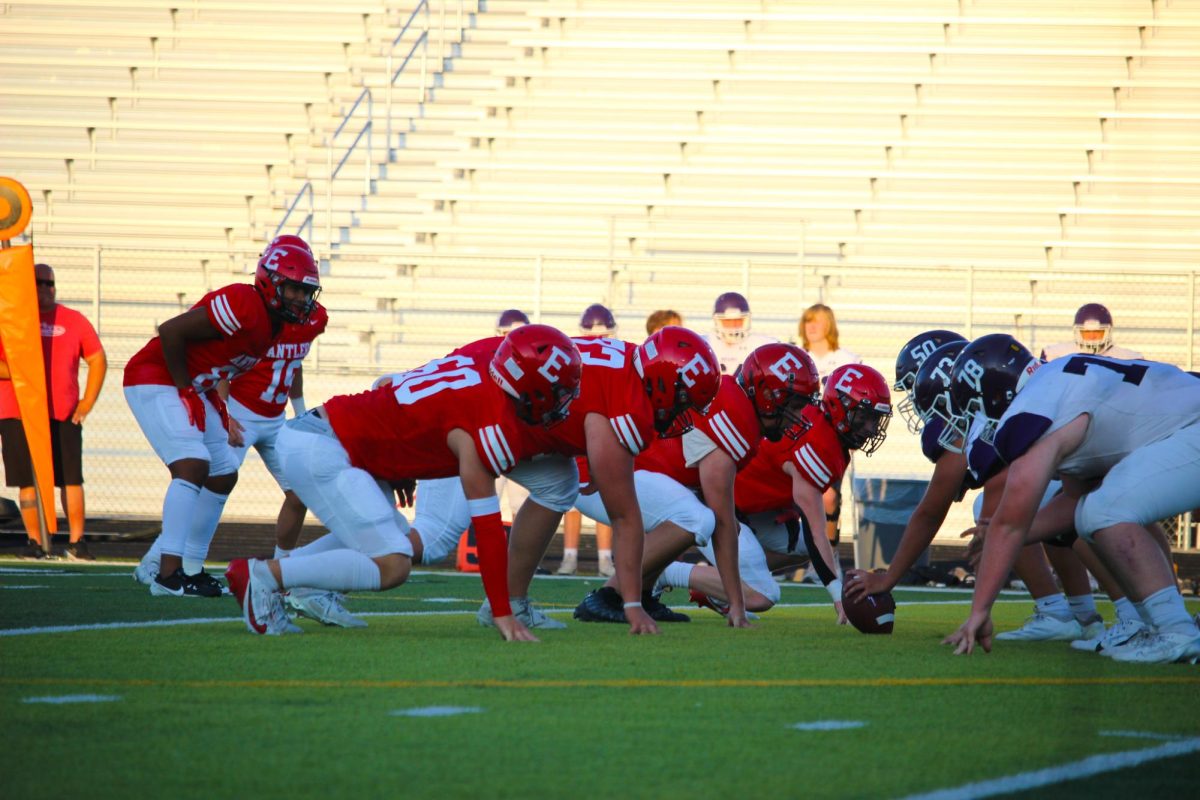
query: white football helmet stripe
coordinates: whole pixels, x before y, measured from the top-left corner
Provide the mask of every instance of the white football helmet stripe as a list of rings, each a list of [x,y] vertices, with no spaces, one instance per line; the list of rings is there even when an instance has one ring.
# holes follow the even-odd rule
[[[218,325],[226,335],[232,336],[236,331],[240,329],[241,325],[237,318],[233,313],[227,298],[223,296],[217,296],[212,302],[211,308]]]
[[[829,484],[833,474],[816,453],[810,444],[805,444],[795,452],[796,459],[801,467],[818,486],[823,486]]]

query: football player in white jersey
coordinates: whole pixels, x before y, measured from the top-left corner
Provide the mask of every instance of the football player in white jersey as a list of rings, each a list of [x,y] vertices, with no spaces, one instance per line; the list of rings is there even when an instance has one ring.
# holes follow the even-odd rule
[[[751,333],[751,315],[749,303],[743,295],[737,292],[725,292],[715,299],[712,317],[714,326],[713,332],[705,334],[705,338],[712,347],[721,365],[722,374],[733,375],[737,369],[755,349],[765,344],[777,342],[775,338],[765,335]]]
[[[990,651],[992,636],[990,609],[1025,539],[1045,488],[1056,474],[1064,481],[1064,494],[1079,498],[1073,514],[1077,534],[1092,543],[1152,628],[1110,652],[1114,660],[1142,663],[1164,663],[1200,660],[1200,628],[1188,614],[1176,585],[1164,538],[1155,534],[1157,521],[1200,505],[1200,381],[1175,367],[1161,363],[1077,355],[1040,365],[1035,358],[1023,365],[1006,356],[1007,337],[994,335],[973,341],[957,359],[951,377],[957,405],[986,419],[971,432],[992,444],[1010,467],[1004,495],[990,522],[970,617],[947,641],[960,653],[971,653],[977,642]]]
[[[1144,356],[1139,352],[1118,346],[1113,343],[1113,319],[1109,310],[1101,303],[1087,303],[1077,310],[1073,323],[1073,341],[1053,344],[1044,348],[1041,355],[1043,361],[1049,361],[1067,355],[1082,353],[1122,359],[1140,359]]]

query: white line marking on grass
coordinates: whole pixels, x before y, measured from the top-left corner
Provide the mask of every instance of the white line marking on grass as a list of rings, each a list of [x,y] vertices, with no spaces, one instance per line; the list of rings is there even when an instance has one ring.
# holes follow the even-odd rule
[[[0,585],[0,589],[7,590],[21,590],[44,589],[50,588],[48,586],[42,585]]]
[[[0,567],[0,575],[57,575],[66,574],[64,570],[44,569],[34,569],[8,568]]]
[[[791,728],[802,731],[826,731],[856,729],[864,727],[868,724],[862,721],[836,720],[822,720],[824,721],[805,722],[793,724]]]
[[[472,602],[471,600],[465,598],[445,597],[435,597],[433,598],[423,598],[421,602],[430,603],[449,603]]]
[[[971,800],[1032,789],[1137,766],[1150,761],[1186,755],[1200,750],[1200,737],[1169,742],[1154,748],[1096,755],[1077,761],[1057,766],[932,792],[908,796],[903,800]]]
[[[30,697],[24,698],[22,702],[28,704],[60,704],[113,702],[121,700],[121,696],[111,695],[81,694],[73,695]]]
[[[33,627],[13,629],[0,629],[0,637],[81,632],[86,631],[168,627],[242,621],[239,617],[191,618],[171,620],[140,621]],[[426,610],[422,611],[399,611],[355,612],[358,617],[416,617],[466,615],[475,615],[475,610],[449,610],[441,611]],[[830,605],[829,601],[810,603],[778,604],[773,608],[825,608]],[[931,605],[968,605],[970,600],[956,601],[918,601],[902,604],[906,606]],[[570,614],[574,609],[547,609],[541,607],[549,614]],[[692,606],[679,605],[672,608],[696,610]],[[997,600],[1001,603],[1017,601]]]
[[[1098,735],[1108,737],[1138,738],[1165,741],[1179,741],[1188,738],[1182,735],[1170,734],[1163,734],[1151,732],[1129,731],[1100,731]]]
[[[426,717],[438,717],[480,713],[484,710],[480,707],[435,706],[425,707],[397,710],[390,712],[389,716]]]

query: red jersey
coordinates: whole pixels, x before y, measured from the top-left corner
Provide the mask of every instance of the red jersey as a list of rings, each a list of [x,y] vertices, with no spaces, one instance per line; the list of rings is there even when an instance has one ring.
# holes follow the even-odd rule
[[[276,336],[266,306],[256,289],[251,284],[232,284],[206,294],[192,308],[205,308],[209,321],[222,336],[217,339],[189,343],[186,350],[187,369],[196,390],[202,392],[213,389],[222,378],[231,379],[251,369],[268,350]],[[124,371],[124,385],[175,385],[167,368],[159,337],[155,336],[131,358]]]
[[[590,413],[598,413],[607,418],[619,442],[635,457],[654,441],[653,410],[631,361],[637,345],[609,338],[583,337],[572,339],[582,355],[582,375],[579,396],[570,404],[568,419],[550,428],[527,426],[523,430],[528,440],[525,449],[531,453],[556,453],[573,457],[586,455],[585,417]],[[473,342],[455,351],[481,359],[485,366],[502,341],[502,336]]]
[[[785,436],[778,442],[762,441],[757,454],[746,468],[738,473],[735,484],[735,504],[739,511],[748,514],[792,508],[792,478],[782,470],[785,463],[792,462],[804,479],[822,492],[839,482],[848,464],[849,454],[819,407],[810,406],[803,410],[803,416],[809,427],[797,440]]]
[[[272,418],[283,414],[288,401],[295,373],[308,353],[315,338],[325,331],[329,317],[323,306],[317,304],[308,320],[302,324],[285,323],[279,336],[268,350],[263,359],[250,370],[232,381],[230,385],[230,396],[251,411],[263,417]]]
[[[414,370],[392,376],[391,383],[363,393],[333,397],[323,407],[336,436],[349,455],[352,464],[383,480],[428,479],[458,476],[458,459],[446,444],[449,432],[460,428],[471,436],[482,463],[497,475],[509,472],[519,461],[532,455],[520,449],[528,427],[518,419],[511,398],[500,389],[488,374],[488,362],[460,353],[434,360]]]
[[[750,463],[758,450],[761,437],[760,426],[753,404],[732,376],[726,375],[721,378],[718,392],[705,415],[697,419],[695,427],[732,458],[739,471]],[[681,484],[694,489],[700,488],[699,468],[686,466],[682,436],[658,440],[635,460],[635,468],[665,474]]]
[[[103,348],[91,323],[80,313],[57,303],[52,309],[40,313],[40,323],[44,364],[51,418],[58,421],[69,420],[78,405],[80,390],[78,377],[80,357],[89,358]],[[20,418],[20,413],[12,381],[5,379],[0,381],[0,419]],[[6,357],[0,344],[0,361]]]

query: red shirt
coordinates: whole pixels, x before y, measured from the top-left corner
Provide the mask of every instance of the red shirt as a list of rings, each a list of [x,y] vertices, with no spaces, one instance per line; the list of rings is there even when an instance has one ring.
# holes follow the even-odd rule
[[[80,313],[57,303],[52,309],[40,313],[42,347],[51,418],[60,421],[71,419],[79,400],[80,390],[78,377],[80,358],[89,358],[103,348],[91,323]],[[11,380],[0,380],[0,419],[20,418],[20,414],[13,385]],[[2,344],[0,344],[0,360],[5,358]]]
[[[267,352],[275,337],[267,307],[256,289],[250,284],[232,284],[206,294],[192,308],[204,308],[212,324],[222,338],[189,343],[186,350],[187,369],[196,390],[202,392],[214,388],[222,378],[231,379],[251,369]],[[123,385],[175,385],[167,368],[160,341],[157,335],[131,358],[125,368]]]
[[[752,403],[733,377],[725,374],[721,379],[719,390],[707,413],[696,421],[696,429],[702,432],[733,459],[739,471],[751,463],[760,445],[761,435],[759,422]],[[656,440],[648,450],[637,457],[634,468],[665,474],[684,486],[695,489],[700,488],[699,468],[686,466],[682,436]]]
[[[459,353],[434,360],[419,368],[392,376],[392,383],[367,392],[334,397],[324,404],[325,412],[338,439],[348,453],[352,464],[383,480],[428,479],[457,476],[460,472],[457,458],[447,445],[447,436],[453,429],[462,429],[472,437],[481,461],[496,475],[507,473],[521,460],[534,455],[521,449],[527,426],[518,419],[511,398],[498,387],[487,372],[488,361]]]
[[[317,304],[308,320],[303,324],[285,323],[280,334],[262,359],[249,371],[237,377],[230,385],[230,396],[251,411],[263,417],[272,418],[283,414],[288,401],[295,373],[310,350],[313,340],[326,330],[328,315],[323,306]]]
[[[822,492],[840,481],[848,463],[849,454],[838,439],[832,426],[818,407],[809,405],[802,413],[810,427],[796,440],[785,435],[779,442],[762,441],[756,456],[737,476],[735,484],[735,504],[740,511],[747,514],[791,508],[793,504],[791,477],[782,470],[785,463],[793,463],[803,478]]]
[[[524,449],[531,453],[556,453],[573,457],[587,455],[584,421],[588,413],[598,413],[607,418],[621,444],[635,456],[651,444],[656,436],[653,424],[653,411],[640,380],[631,363],[636,345],[624,341],[606,338],[584,337],[572,339],[581,353],[582,375],[579,396],[570,404],[568,419],[548,429],[540,426],[525,426],[524,431],[527,441]],[[502,336],[473,342],[455,351],[483,359],[484,370],[502,341]]]

